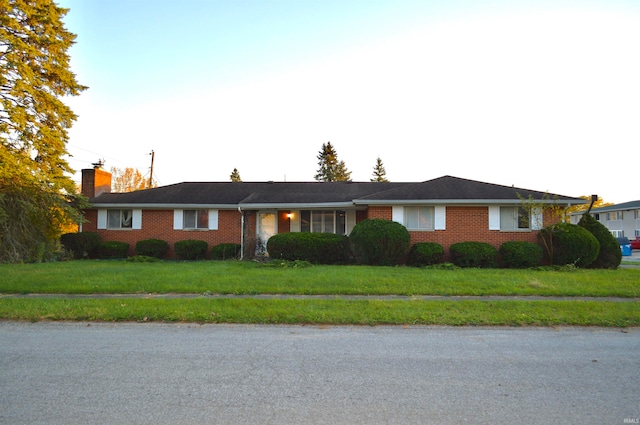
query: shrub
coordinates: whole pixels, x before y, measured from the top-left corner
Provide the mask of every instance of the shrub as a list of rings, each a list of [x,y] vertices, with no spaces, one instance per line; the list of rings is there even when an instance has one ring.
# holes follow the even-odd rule
[[[442,245],[435,243],[420,242],[413,245],[410,250],[407,259],[407,264],[411,266],[426,266],[441,263],[443,258],[444,252]]]
[[[99,250],[100,254],[100,258],[107,259],[126,258],[129,247],[128,243],[113,241],[108,241],[102,243]]]
[[[211,259],[217,260],[240,259],[241,245],[232,243],[224,243],[214,246],[211,250]]]
[[[498,256],[497,249],[488,243],[480,242],[462,242],[451,245],[450,250],[451,260],[456,266],[463,267],[492,268],[497,267],[497,260]]]
[[[302,260],[317,264],[341,264],[347,262],[348,254],[348,238],[343,235],[324,233],[294,232],[283,233],[272,236],[267,243],[267,251],[272,259],[289,261]]]
[[[619,244],[611,232],[602,224],[589,214],[584,214],[580,220],[578,225],[589,231],[598,241],[600,245],[600,250],[598,256],[588,267],[592,268],[615,269],[621,264],[622,256]]]
[[[502,265],[508,268],[529,268],[539,266],[543,257],[543,248],[534,243],[523,241],[510,241],[502,244],[499,249],[499,254]]]
[[[135,247],[135,251],[137,255],[148,256],[157,258],[161,258],[165,256],[168,252],[170,248],[169,244],[166,241],[157,239],[147,239],[145,240],[141,240],[137,242]]]
[[[204,259],[206,255],[208,248],[207,242],[199,240],[182,240],[184,241],[179,241],[174,244],[174,250],[177,257],[184,260],[193,260]]]
[[[74,259],[93,258],[97,258],[101,242],[100,236],[94,232],[82,232],[78,233],[69,233],[61,235],[60,241],[66,250],[72,253]]]
[[[405,227],[397,222],[381,219],[366,219],[357,224],[353,229],[349,237],[350,246],[355,260],[357,264],[380,265],[396,265],[402,262],[405,258],[408,252],[410,245],[410,237],[409,233]]]
[[[597,239],[587,230],[580,226],[567,223],[558,223],[544,228],[538,233],[538,238],[544,250],[544,258],[549,265],[556,265],[560,266],[573,264],[577,267],[588,267],[598,256],[600,247]]]

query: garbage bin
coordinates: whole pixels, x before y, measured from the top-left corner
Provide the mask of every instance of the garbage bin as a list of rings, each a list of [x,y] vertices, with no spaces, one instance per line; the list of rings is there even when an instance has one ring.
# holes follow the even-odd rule
[[[631,244],[628,238],[626,237],[618,237],[617,239],[621,249],[622,255],[623,256],[630,256],[632,255],[632,251]]]

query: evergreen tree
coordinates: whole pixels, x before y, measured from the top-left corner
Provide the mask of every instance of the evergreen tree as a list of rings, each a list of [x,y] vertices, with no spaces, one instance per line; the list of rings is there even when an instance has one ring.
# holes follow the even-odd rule
[[[70,221],[77,220],[83,198],[76,194],[76,188],[71,175],[73,171],[65,159],[68,136],[67,130],[77,117],[62,101],[62,97],[78,95],[87,88],[78,83],[74,74],[70,71],[68,50],[74,42],[75,35],[67,31],[62,20],[68,10],[58,7],[53,0],[0,0],[0,262],[38,261],[45,259],[51,252],[63,226]]]
[[[234,168],[230,176],[231,183],[232,182],[242,182],[242,180],[237,168]]]
[[[350,181],[351,177],[351,172],[347,170],[345,163],[342,161],[338,160],[338,156],[334,147],[329,142],[323,145],[317,157],[319,168],[314,178],[317,181],[327,182],[342,181]]]
[[[369,181],[374,182],[386,182],[390,181],[386,178],[386,171],[380,157],[378,157],[376,161],[376,163],[373,170],[373,176],[371,180]]]

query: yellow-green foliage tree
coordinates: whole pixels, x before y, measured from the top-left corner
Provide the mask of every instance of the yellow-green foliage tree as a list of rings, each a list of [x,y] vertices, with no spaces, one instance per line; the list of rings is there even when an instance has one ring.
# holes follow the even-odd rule
[[[0,262],[36,261],[46,259],[53,249],[54,243],[64,225],[78,219],[82,198],[77,195],[71,169],[65,158],[68,130],[77,116],[62,101],[62,97],[77,95],[86,88],[78,83],[69,66],[68,50],[74,42],[75,35],[66,30],[62,20],[68,10],[59,7],[51,0],[0,0]]]
[[[139,170],[129,167],[122,169],[113,166],[110,170],[112,177],[112,192],[129,192],[152,188],[157,186],[152,180],[150,183],[149,179],[144,177]]]

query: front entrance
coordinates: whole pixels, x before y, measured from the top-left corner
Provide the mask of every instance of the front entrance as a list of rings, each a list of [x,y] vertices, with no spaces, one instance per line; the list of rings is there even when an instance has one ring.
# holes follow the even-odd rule
[[[258,212],[257,222],[256,255],[267,255],[267,242],[269,238],[277,233],[277,216],[276,212]]]

